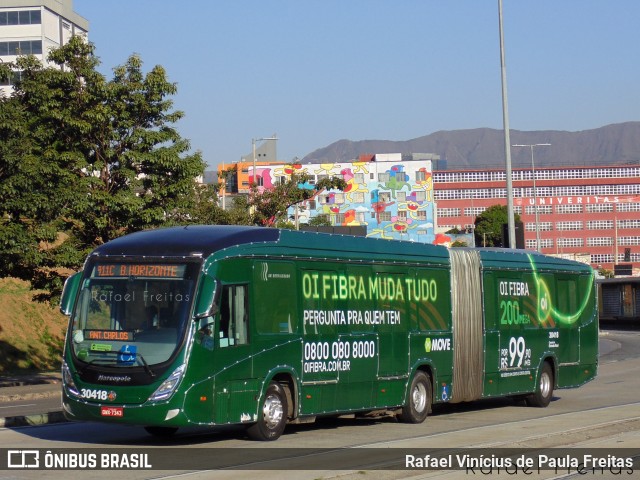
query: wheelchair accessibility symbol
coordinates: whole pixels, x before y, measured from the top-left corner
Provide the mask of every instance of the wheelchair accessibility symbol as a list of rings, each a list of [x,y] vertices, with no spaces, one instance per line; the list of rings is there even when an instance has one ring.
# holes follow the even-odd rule
[[[136,359],[137,353],[137,346],[133,345],[124,345],[118,353],[117,362],[130,365],[134,363]]]
[[[443,385],[441,396],[442,401],[449,401],[450,397],[449,395],[449,391],[450,387],[447,385]]]

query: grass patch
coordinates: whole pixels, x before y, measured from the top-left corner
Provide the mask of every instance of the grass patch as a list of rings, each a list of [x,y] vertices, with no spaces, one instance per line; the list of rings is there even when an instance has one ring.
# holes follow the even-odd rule
[[[11,278],[0,279],[0,374],[40,371],[50,371],[60,368],[64,338],[67,326],[67,317],[63,316],[57,308],[51,307],[47,304],[33,301],[33,296],[39,292],[31,290],[27,282]]]

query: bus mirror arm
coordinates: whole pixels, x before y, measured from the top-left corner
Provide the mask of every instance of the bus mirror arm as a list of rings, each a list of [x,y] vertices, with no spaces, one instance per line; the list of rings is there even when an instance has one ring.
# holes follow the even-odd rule
[[[218,312],[219,310],[217,304],[213,303],[209,309],[205,312],[200,313],[194,315],[194,321],[197,321],[204,318],[215,316]]]
[[[218,311],[218,307],[221,288],[219,280],[212,280],[210,276],[205,279],[205,285],[209,288],[213,287],[211,297],[203,301],[204,305],[198,304],[199,307],[206,307],[204,308],[197,308],[194,316],[194,320],[198,320],[204,318],[215,315]],[[202,290],[198,298],[201,300]]]

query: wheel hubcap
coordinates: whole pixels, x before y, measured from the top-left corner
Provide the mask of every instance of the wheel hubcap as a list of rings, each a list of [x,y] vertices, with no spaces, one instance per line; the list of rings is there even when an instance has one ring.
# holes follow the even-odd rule
[[[276,427],[280,423],[282,419],[284,414],[283,405],[279,398],[274,395],[269,395],[265,400],[263,408],[263,416],[267,427],[272,428]]]
[[[550,394],[551,390],[551,379],[547,373],[543,372],[540,378],[540,389],[542,396],[546,398]]]
[[[420,412],[424,411],[427,401],[426,388],[421,384],[415,386],[412,393],[412,401],[415,411]]]

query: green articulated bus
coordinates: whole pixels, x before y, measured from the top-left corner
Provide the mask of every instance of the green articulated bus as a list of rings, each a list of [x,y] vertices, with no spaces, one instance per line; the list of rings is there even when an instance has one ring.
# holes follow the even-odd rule
[[[346,414],[395,415],[412,424],[424,421],[433,403],[464,402],[490,397],[511,396],[524,398],[530,406],[547,407],[555,388],[577,387],[596,377],[598,357],[598,319],[593,270],[587,265],[527,251],[496,249],[452,249],[426,244],[255,227],[223,226],[191,226],[137,232],[103,244],[89,255],[82,271],[66,280],[60,309],[70,317],[63,362],[63,407],[67,418],[144,426],[151,435],[169,435],[182,426],[246,425],[250,438],[275,441],[289,423],[312,422],[317,416]]]

